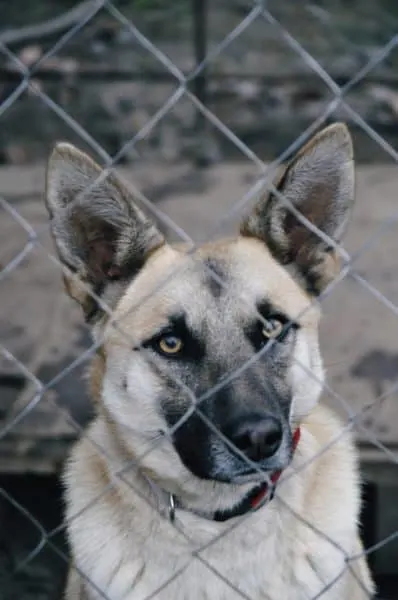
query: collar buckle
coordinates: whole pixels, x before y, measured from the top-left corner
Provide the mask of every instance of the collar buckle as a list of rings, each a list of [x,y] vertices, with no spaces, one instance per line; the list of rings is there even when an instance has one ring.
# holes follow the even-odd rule
[[[169,496],[168,514],[170,522],[174,523],[175,519],[175,514],[176,510],[175,501],[174,495],[170,493]]]

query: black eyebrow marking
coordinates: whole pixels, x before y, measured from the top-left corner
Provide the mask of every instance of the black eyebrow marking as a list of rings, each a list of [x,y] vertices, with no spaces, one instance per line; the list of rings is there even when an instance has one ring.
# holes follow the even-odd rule
[[[256,308],[258,313],[265,319],[272,317],[278,318],[282,323],[289,327],[296,329],[300,328],[299,323],[290,317],[285,313],[273,306],[266,298],[256,303]]]
[[[138,350],[142,348],[152,348],[163,335],[172,334],[178,336],[184,343],[184,347],[181,356],[181,360],[199,361],[205,356],[205,346],[204,342],[196,332],[189,328],[186,322],[186,315],[182,312],[173,314],[168,317],[167,322],[145,340],[140,343],[138,347],[132,349],[134,350]]]
[[[244,328],[244,332],[247,337],[255,347],[259,347],[264,341],[264,336],[262,332],[264,324],[261,321],[261,316],[265,320],[272,318],[276,318],[282,323],[283,327],[281,334],[278,338],[282,342],[291,330],[294,332],[301,326],[287,315],[278,309],[275,308],[268,300],[264,299],[255,304],[258,314],[253,316]]]
[[[133,350],[139,350],[147,345],[149,345],[152,341],[165,334],[172,331],[177,332],[177,330],[181,330],[184,329],[185,323],[185,314],[182,312],[172,314],[168,317],[166,322],[158,327],[143,340],[133,347]]]

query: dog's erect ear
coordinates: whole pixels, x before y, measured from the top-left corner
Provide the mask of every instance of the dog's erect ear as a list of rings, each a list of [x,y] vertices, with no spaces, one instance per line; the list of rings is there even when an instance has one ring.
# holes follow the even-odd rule
[[[163,236],[134,203],[131,194],[114,173],[105,173],[92,159],[69,144],[61,143],[55,147],[49,161],[47,171],[46,204],[51,218],[51,230],[60,259],[72,274],[64,278],[68,292],[82,305],[88,320],[99,311],[97,304],[90,295],[90,291],[109,302],[116,289],[121,290],[121,285],[129,281],[143,265],[149,254],[164,243]],[[113,294],[108,292],[113,286]]]
[[[285,265],[293,263],[304,278],[307,289],[314,294],[319,294],[326,285],[336,276],[339,266],[337,254],[330,246],[298,219],[288,207],[289,204],[313,225],[336,242],[340,242],[349,219],[354,200],[354,173],[352,141],[348,130],[344,124],[338,123],[328,127],[316,135],[298,153],[280,176],[275,186],[280,194],[288,202],[283,202],[279,194],[271,193],[260,201],[251,215],[242,223],[241,230],[242,235],[255,237],[265,242],[277,260]]]

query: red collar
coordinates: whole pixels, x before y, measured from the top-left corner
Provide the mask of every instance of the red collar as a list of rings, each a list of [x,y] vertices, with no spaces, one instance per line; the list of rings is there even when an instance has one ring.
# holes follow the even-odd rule
[[[281,476],[282,471],[275,471],[271,476],[272,488],[269,489],[270,486],[266,482],[259,485],[246,496],[235,506],[230,509],[223,511],[216,511],[213,515],[213,520],[220,521],[225,521],[231,518],[242,515],[250,511],[256,510],[264,504],[266,500],[272,500],[276,484]],[[294,454],[299,442],[301,434],[300,427],[298,427],[293,434],[292,445],[292,450]]]

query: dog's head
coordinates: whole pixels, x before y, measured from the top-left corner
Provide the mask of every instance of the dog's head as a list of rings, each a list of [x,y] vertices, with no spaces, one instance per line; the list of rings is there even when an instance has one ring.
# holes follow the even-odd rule
[[[292,429],[315,406],[322,388],[323,372],[318,347],[318,311],[316,297],[337,274],[338,263],[332,241],[340,241],[352,208],[354,183],[352,145],[346,126],[338,124],[321,131],[297,154],[277,180],[275,191],[261,198],[252,214],[244,220],[238,238],[206,245],[194,253],[167,244],[158,229],[140,212],[129,189],[113,174],[107,174],[88,157],[68,144],[58,144],[49,161],[47,184],[47,204],[58,254],[67,271],[65,281],[69,293],[81,304],[97,340],[104,338],[100,382],[102,407],[126,446],[137,454],[162,435],[162,443],[141,460],[148,469],[161,477],[239,483],[254,481],[258,475],[253,465],[266,472],[284,468],[291,458]],[[111,310],[112,320],[107,313],[104,304]]]

